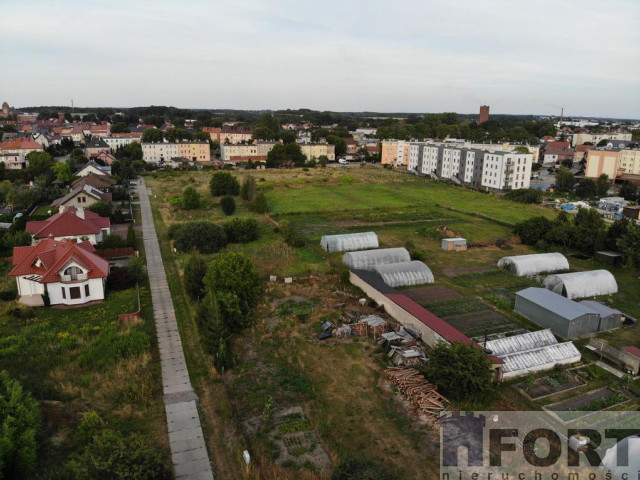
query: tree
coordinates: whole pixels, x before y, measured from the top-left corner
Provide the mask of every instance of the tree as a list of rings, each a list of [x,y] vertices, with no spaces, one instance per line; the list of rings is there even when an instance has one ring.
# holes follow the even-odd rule
[[[593,254],[596,248],[596,239],[605,232],[606,225],[603,219],[595,209],[587,208],[580,208],[574,219],[574,224],[576,228],[575,241],[575,248],[589,255]]]
[[[34,178],[47,173],[50,172],[53,165],[53,161],[52,157],[48,153],[35,151],[27,154],[26,159],[29,165],[27,168],[27,172],[31,178]]]
[[[636,201],[638,198],[638,187],[632,183],[627,181],[620,186],[619,193],[620,196],[629,201]]]
[[[240,186],[236,178],[231,173],[225,172],[215,172],[210,181],[210,191],[213,197],[219,196],[230,195],[235,196],[239,194],[240,190]]]
[[[263,192],[259,192],[249,204],[249,209],[256,213],[268,213],[269,209],[266,197]]]
[[[243,179],[243,182],[241,187],[240,194],[241,198],[246,201],[251,201],[255,196],[257,191],[257,187],[255,179],[253,176],[248,176]]]
[[[533,188],[526,189],[518,189],[509,191],[505,196],[509,199],[516,202],[530,204],[538,204],[542,202],[543,194],[541,190]]]
[[[618,239],[619,239],[626,235],[628,230],[628,226],[630,222],[627,218],[624,218],[617,220],[611,225],[607,231],[606,243],[606,247],[610,250],[618,252],[619,248],[617,244]]]
[[[193,222],[182,224],[175,235],[175,247],[178,251],[185,252],[190,252],[196,250],[201,253],[216,253],[226,246],[227,242],[226,235],[222,227],[211,222],[203,222]]]
[[[630,222],[627,227],[626,233],[620,238],[617,241],[618,250],[623,254],[627,265],[631,265],[638,270],[640,270],[640,225]]]
[[[56,177],[59,181],[67,183],[71,180],[72,176],[72,172],[71,168],[69,164],[65,162],[59,162],[54,164],[51,168]]]
[[[99,201],[86,208],[90,211],[97,214],[102,217],[110,217],[112,212],[111,206],[108,202],[104,201]]]
[[[523,145],[518,145],[520,146],[516,146],[514,150],[516,153],[525,154],[529,154],[531,153],[528,147]]]
[[[602,197],[606,196],[610,186],[608,175],[602,173],[596,181],[596,188],[598,197]]]
[[[326,139],[327,143],[335,145],[335,153],[336,157],[346,154],[347,150],[347,146],[346,141],[342,138],[338,136],[334,135],[329,135]]]
[[[127,124],[123,122],[118,122],[111,125],[110,130],[111,133],[130,133],[130,130]]]
[[[295,143],[297,138],[297,135],[295,131],[288,130],[284,130],[279,133],[280,140],[281,139],[282,140],[284,144]]]
[[[205,295],[203,300],[198,307],[196,314],[196,320],[205,349],[214,356],[217,368],[225,368],[229,367],[229,363],[228,341],[231,334],[224,321],[221,314],[217,299],[214,293],[210,292]],[[223,352],[222,356],[218,355]]]
[[[236,209],[236,203],[233,197],[229,195],[226,195],[221,198],[220,206],[224,214],[228,216],[232,215]]]
[[[165,137],[168,142],[175,142],[183,140],[193,140],[193,134],[187,130],[183,128],[167,128],[164,134]]]
[[[514,233],[519,236],[522,242],[529,245],[535,245],[540,240],[544,238],[547,233],[552,227],[552,222],[545,217],[540,216],[536,217],[533,217],[527,220],[517,223],[514,228]]]
[[[28,478],[28,474],[35,467],[37,458],[37,445],[36,438],[40,423],[38,402],[29,393],[24,391],[20,382],[10,377],[7,371],[1,371],[0,376],[0,478]]]
[[[164,137],[163,133],[160,129],[156,128],[150,128],[145,130],[141,138],[142,142],[147,143],[156,143],[163,142]]]
[[[276,145],[268,152],[266,162],[267,168],[275,168],[280,167],[283,162],[291,161],[296,165],[303,165],[307,159],[302,152],[299,144],[295,143],[291,143],[286,145],[280,144]]]
[[[486,401],[494,391],[493,380],[492,363],[481,349],[470,345],[460,343],[448,344],[440,341],[430,352],[429,361],[424,368],[424,372],[429,381],[433,382],[445,396],[457,401],[464,401],[479,402]]]
[[[173,476],[169,468],[163,461],[162,455],[157,447],[148,443],[143,436],[135,434],[124,436],[118,432],[110,429],[106,429],[98,435],[94,436],[92,442],[88,444],[80,454],[74,457],[65,465],[66,477],[72,480],[170,480]]]
[[[202,203],[202,196],[193,186],[189,185],[183,191],[181,201],[182,208],[188,210],[192,210],[200,208]]]
[[[560,192],[567,193],[571,191],[575,183],[575,178],[574,174],[569,171],[566,167],[562,166],[556,171],[556,190]]]
[[[199,300],[204,297],[205,291],[204,279],[207,272],[207,265],[206,263],[199,254],[194,253],[189,258],[185,266],[184,277],[185,288],[189,296],[194,300]]]
[[[136,237],[135,232],[133,226],[133,224],[129,224],[127,231],[127,236],[126,241],[129,246],[135,248],[136,246]]]
[[[236,218],[224,224],[224,229],[229,243],[246,243],[254,241],[258,239],[260,235],[259,226],[258,222],[254,219],[244,219]]]
[[[585,199],[591,198],[596,196],[597,190],[596,182],[588,177],[584,179],[580,180],[576,188],[576,193],[580,198]]]
[[[232,332],[237,331],[251,323],[253,310],[257,305],[262,292],[262,286],[257,273],[250,259],[242,253],[222,253],[211,262],[205,280],[207,294],[214,294],[220,303],[224,304],[224,309],[229,313],[234,312],[229,317],[229,322],[225,320],[227,328]],[[236,310],[240,312],[236,315]]]

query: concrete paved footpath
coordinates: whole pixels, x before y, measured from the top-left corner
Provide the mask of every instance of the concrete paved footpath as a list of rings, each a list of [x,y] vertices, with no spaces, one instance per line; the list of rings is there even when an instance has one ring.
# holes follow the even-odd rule
[[[147,261],[147,268],[152,298],[161,363],[164,400],[174,472],[177,480],[213,480],[213,474],[205,444],[196,402],[197,398],[190,381],[174,311],[172,300],[167,281],[151,210],[149,195],[143,180],[139,180],[139,190],[143,237]]]

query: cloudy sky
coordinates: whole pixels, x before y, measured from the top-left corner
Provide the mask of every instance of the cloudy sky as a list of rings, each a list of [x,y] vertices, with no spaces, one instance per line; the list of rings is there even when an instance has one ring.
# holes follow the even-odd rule
[[[177,107],[259,109],[302,108],[343,111],[426,112],[455,111],[463,113],[476,112],[480,104],[488,103],[493,113],[559,114],[562,105],[568,115],[640,118],[640,0],[423,0],[263,1],[241,0],[219,1],[48,1],[28,0],[0,4],[0,97],[15,106],[68,105],[73,97],[76,106],[103,106],[172,105]]]

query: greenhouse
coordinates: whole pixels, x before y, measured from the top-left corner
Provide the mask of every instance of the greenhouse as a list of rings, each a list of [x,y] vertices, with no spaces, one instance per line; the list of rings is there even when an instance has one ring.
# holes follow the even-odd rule
[[[547,289],[551,290],[570,299],[577,298],[581,298],[612,294],[618,291],[617,283],[614,276],[608,270],[593,270],[591,271],[577,272],[553,275],[546,278],[542,286]]]
[[[409,253],[405,248],[386,248],[388,249],[368,250],[351,252],[345,253],[342,260],[345,265],[351,269],[374,270],[375,266],[397,263],[410,262],[411,260]]]
[[[536,275],[544,273],[551,273],[570,269],[569,264],[565,256],[559,253],[546,253],[544,254],[537,254],[514,256],[504,257],[499,260],[497,266],[508,270],[518,276],[530,277]]]
[[[368,249],[374,249],[379,247],[378,237],[375,232],[362,232],[360,233],[346,234],[330,235],[326,235],[321,238],[320,244],[323,249],[329,252],[338,252],[359,250]]]
[[[391,287],[395,287],[426,284],[435,282],[433,274],[427,265],[420,261],[411,261],[407,262],[382,265],[375,266],[375,270],[382,278],[385,283]]]

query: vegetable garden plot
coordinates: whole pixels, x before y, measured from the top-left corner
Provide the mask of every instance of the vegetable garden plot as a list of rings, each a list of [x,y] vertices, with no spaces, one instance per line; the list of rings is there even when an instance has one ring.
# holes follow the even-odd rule
[[[585,385],[586,382],[573,373],[565,372],[559,372],[536,379],[532,382],[525,381],[516,386],[525,393],[529,397],[534,400],[549,396]]]

